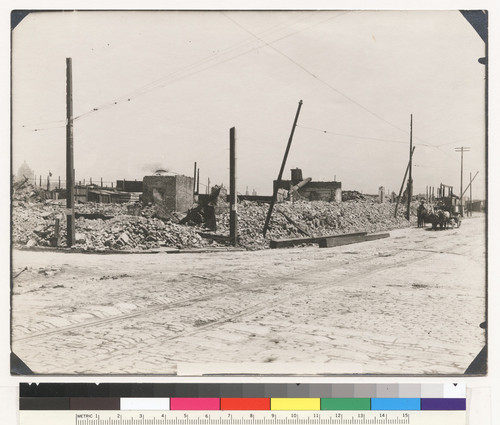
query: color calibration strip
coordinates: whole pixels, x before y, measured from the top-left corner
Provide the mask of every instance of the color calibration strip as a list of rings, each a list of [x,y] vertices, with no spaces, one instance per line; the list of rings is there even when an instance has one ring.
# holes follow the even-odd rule
[[[56,383],[26,384],[20,383],[20,410],[124,410],[133,411],[146,410],[181,411],[196,410],[200,411],[235,410],[276,411],[316,411],[321,410],[380,411],[384,410],[415,411],[466,410],[466,393],[464,384],[215,384],[78,384]]]

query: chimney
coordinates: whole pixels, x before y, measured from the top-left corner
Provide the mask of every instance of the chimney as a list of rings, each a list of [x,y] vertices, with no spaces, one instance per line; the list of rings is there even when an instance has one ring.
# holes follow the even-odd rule
[[[291,179],[292,185],[295,185],[303,180],[302,174],[302,170],[298,168],[294,168],[296,169],[291,169]]]

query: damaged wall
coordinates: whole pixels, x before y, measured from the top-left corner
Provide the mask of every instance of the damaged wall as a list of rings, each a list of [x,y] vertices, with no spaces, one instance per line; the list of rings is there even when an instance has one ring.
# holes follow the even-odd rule
[[[160,205],[168,211],[186,212],[193,205],[193,192],[194,178],[181,175],[164,175],[162,176],[145,176],[143,180],[143,191],[142,200],[143,204],[151,203]]]
[[[298,190],[300,196],[309,200],[314,201],[319,200],[331,202],[341,202],[342,200],[341,182],[317,182],[311,181],[303,187]]]
[[[298,188],[297,192],[300,199],[306,199],[312,201],[342,202],[342,186],[341,182],[333,181],[307,181],[309,178],[304,179],[302,175],[302,169],[296,168],[291,170],[291,180],[282,180],[279,182],[275,180],[273,183],[274,190],[279,189],[290,191],[292,187],[303,183],[303,186]]]

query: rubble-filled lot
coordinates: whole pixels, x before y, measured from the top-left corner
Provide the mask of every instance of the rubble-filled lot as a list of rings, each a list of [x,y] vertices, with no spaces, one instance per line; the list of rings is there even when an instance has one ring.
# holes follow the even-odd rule
[[[268,248],[270,239],[310,236],[320,236],[364,231],[369,232],[385,231],[410,226],[404,215],[404,206],[399,209],[398,216],[394,217],[394,203],[377,203],[370,199],[358,199],[340,203],[333,203],[318,201],[285,202],[276,204],[266,238],[262,232],[269,204],[245,201],[238,204],[239,241],[241,246],[250,249]],[[144,250],[166,247],[182,249],[189,248],[219,247],[226,243],[223,239],[202,237],[199,233],[208,233],[201,225],[178,225],[181,214],[173,214],[169,217],[160,219],[156,215],[154,206],[142,207],[139,203],[117,204],[104,204],[87,203],[75,205],[76,214],[93,214],[101,218],[76,217],[76,242],[73,248],[92,251],[127,250]],[[65,201],[44,200],[43,192],[31,189],[28,193],[15,194],[13,203],[12,218],[13,245],[26,248],[57,246],[65,247],[66,222],[65,211]],[[217,215],[217,236],[229,236],[229,214],[227,210]],[[56,237],[56,222],[59,218],[59,242]]]

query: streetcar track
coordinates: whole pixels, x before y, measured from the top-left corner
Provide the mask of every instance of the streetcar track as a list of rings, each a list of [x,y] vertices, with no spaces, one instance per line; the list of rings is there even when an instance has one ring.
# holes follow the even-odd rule
[[[269,303],[262,303],[260,302],[238,312],[200,326],[193,327],[189,330],[185,329],[180,333],[174,335],[157,337],[157,341],[171,341],[193,336],[203,332],[209,329],[219,328],[228,323],[246,316],[250,316],[266,309],[270,308]],[[273,304],[295,298],[309,291],[311,286],[315,286],[315,292],[325,288],[331,286],[331,282],[322,283],[312,282],[314,283],[304,282],[304,286],[292,292],[288,292],[283,295],[279,295],[272,298]],[[417,258],[412,258],[404,259],[396,263],[379,265],[370,269],[370,273],[376,273],[424,260],[433,256],[434,252]],[[355,281],[361,277],[365,276],[366,270],[362,270],[345,278],[342,283],[345,284],[351,281]],[[294,280],[300,277],[299,275],[283,277],[282,280]],[[375,259],[371,257],[348,263],[351,265],[366,260]],[[317,273],[324,273],[326,268],[321,268]],[[108,359],[112,359],[115,354],[111,352]],[[301,274],[310,274],[309,270]],[[102,361],[107,359],[101,359]]]
[[[243,317],[248,316],[269,308],[269,303],[260,303],[230,316],[197,327],[190,331],[183,331],[181,335],[175,335],[168,337],[159,337],[159,339],[168,341],[194,335],[206,329],[216,327]],[[273,297],[273,302],[287,300],[298,296],[309,291],[309,286],[315,286],[315,291],[331,286],[331,282],[319,284],[317,283],[309,283],[305,283],[306,288],[303,287],[291,293],[287,293],[286,295]],[[377,266],[369,271],[372,273],[376,273],[426,259],[432,256],[435,252],[430,252],[428,255],[414,259],[412,258],[401,261],[396,264]],[[356,280],[365,275],[365,269],[356,274],[348,277],[343,282],[343,284]]]
[[[331,259],[326,259],[321,262],[326,264],[323,266],[316,264],[305,270],[277,278],[274,278],[272,282],[269,282],[264,279],[261,283],[250,282],[233,289],[204,294],[193,297],[144,308],[134,312],[70,325],[19,337],[13,338],[13,342],[17,342],[36,339],[90,327],[99,327],[111,323],[143,316],[170,308],[185,305],[189,305],[193,303],[208,300],[225,295],[247,291],[251,291],[288,281],[293,281],[297,280],[305,275],[311,274],[311,269],[322,273],[327,268],[332,271],[336,268],[352,267],[361,263],[379,259],[379,256],[369,256],[358,259],[346,261],[336,265],[332,270]],[[250,307],[233,315],[205,325],[199,326],[192,332],[197,333],[209,327],[213,327],[227,322],[243,316],[253,314],[252,307]],[[386,265],[380,265],[371,270],[373,272],[378,272],[425,259],[436,253],[430,251],[427,255],[406,259]],[[302,282],[303,286],[300,290],[293,292],[294,297],[301,293],[307,292],[312,285],[320,285],[316,288],[323,288],[332,284],[330,282],[322,284],[314,283],[310,283],[306,282]],[[363,275],[366,271],[362,270],[354,275],[345,277],[343,283],[353,280]],[[258,308],[255,312],[265,309],[269,305],[260,303]],[[180,335],[176,335],[171,337],[166,337],[168,340],[180,337]],[[287,293],[284,299],[292,297]],[[188,335],[184,332],[182,336]],[[278,295],[277,299],[282,299]]]

